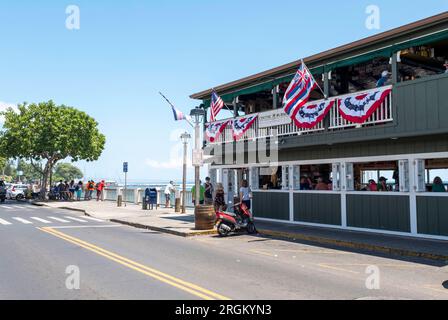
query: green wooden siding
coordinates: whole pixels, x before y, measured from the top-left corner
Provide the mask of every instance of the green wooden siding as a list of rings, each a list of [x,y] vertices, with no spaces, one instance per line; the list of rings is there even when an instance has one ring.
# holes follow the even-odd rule
[[[351,195],[347,195],[347,226],[352,227],[374,229],[383,230],[405,232],[410,232],[410,221],[409,196],[377,195]]]
[[[334,225],[341,225],[341,196],[338,194],[323,194],[301,193],[294,193],[294,220],[298,222],[303,222],[323,224]]]
[[[252,210],[254,217],[274,219],[281,220],[289,220],[289,193],[285,192],[284,193],[274,192],[259,192],[253,191]]]
[[[418,233],[422,234],[442,236],[448,236],[448,197],[435,197],[417,196],[417,225]]]

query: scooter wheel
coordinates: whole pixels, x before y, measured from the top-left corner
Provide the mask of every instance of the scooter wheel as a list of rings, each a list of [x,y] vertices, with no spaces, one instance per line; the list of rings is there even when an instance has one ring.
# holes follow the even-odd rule
[[[222,237],[227,237],[230,233],[231,232],[227,229],[230,227],[225,224],[226,223],[220,222],[217,228],[218,234]]]
[[[250,234],[256,234],[257,232],[256,228],[254,224],[255,223],[249,223],[247,226],[247,232]]]

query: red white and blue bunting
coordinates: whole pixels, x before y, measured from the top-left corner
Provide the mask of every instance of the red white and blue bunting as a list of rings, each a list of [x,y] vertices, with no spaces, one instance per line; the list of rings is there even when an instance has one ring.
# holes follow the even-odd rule
[[[224,120],[226,121],[221,121],[209,123],[206,125],[206,129],[205,134],[209,142],[215,142],[223,132],[230,121],[231,120]]]
[[[391,91],[391,87],[386,87],[382,88],[377,88],[368,92],[361,94],[357,93],[338,100],[338,106],[341,116],[345,119],[351,122],[358,123],[364,123],[375,111],[384,101]]]
[[[307,128],[309,129],[314,127],[323,120],[329,111],[335,104],[335,99],[322,101],[315,103],[309,103],[300,108],[294,116],[293,120],[297,127],[302,128]]]
[[[253,124],[256,120],[258,116],[259,115],[254,115],[252,116],[247,116],[242,118],[236,119],[232,121],[233,132],[233,136],[234,140],[239,140]]]

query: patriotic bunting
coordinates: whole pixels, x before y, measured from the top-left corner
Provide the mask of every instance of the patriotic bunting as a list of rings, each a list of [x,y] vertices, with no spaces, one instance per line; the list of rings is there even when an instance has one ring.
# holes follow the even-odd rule
[[[213,142],[217,140],[228,124],[231,120],[225,120],[227,121],[222,121],[209,123],[206,125],[206,129],[205,134],[207,138],[210,142]]]
[[[233,132],[233,136],[234,140],[239,140],[245,133],[253,124],[257,118],[258,116],[259,115],[255,115],[251,116],[248,116],[238,119],[233,120],[232,122]]]
[[[311,103],[307,104],[298,110],[298,111],[293,118],[293,120],[297,127],[302,128],[313,128],[318,123],[324,119],[326,115],[329,111],[335,104],[335,100],[326,100],[315,103]]]
[[[348,121],[356,123],[364,123],[375,111],[381,105],[392,90],[390,86],[389,87],[377,88],[368,92],[362,94],[356,93],[352,95],[338,100],[338,106],[341,116]]]

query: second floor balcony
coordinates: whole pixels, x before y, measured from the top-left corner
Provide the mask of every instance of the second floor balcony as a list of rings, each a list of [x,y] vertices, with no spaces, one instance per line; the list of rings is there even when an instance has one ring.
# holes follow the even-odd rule
[[[390,92],[381,104],[370,116],[366,121],[361,124],[352,122],[344,119],[339,110],[338,105],[339,101],[343,101],[346,97],[356,95],[362,95],[370,92],[373,90],[365,90],[347,95],[343,95],[329,98],[336,101],[324,119],[311,128],[304,128],[297,126],[285,111],[281,108],[268,111],[250,114],[230,119],[221,135],[213,142],[206,141],[210,144],[217,144],[230,143],[234,141],[232,121],[236,121],[243,118],[256,115],[256,120],[248,131],[237,141],[251,140],[276,136],[280,137],[311,135],[324,132],[333,132],[352,129],[357,129],[365,127],[380,126],[394,122],[393,97],[394,91]],[[318,100],[307,103],[310,104],[318,104],[325,100]]]

